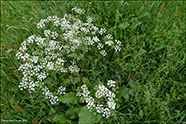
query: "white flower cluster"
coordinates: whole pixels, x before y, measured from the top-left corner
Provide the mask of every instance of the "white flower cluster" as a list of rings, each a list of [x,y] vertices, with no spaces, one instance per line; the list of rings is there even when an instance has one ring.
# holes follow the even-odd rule
[[[46,96],[44,97],[51,99],[49,100],[51,104],[54,104],[58,102],[59,101],[58,96],[54,96],[52,92],[50,92],[49,88],[45,86],[46,87],[42,88],[43,93],[42,91],[42,93]],[[66,88],[62,86],[60,87],[59,87],[58,91],[59,95],[64,94],[65,94],[65,92]]]
[[[69,15],[65,14],[63,18],[59,18],[56,16],[50,17],[50,16],[45,19],[41,19],[41,20],[38,24],[38,28],[43,28],[45,27],[45,23],[53,22],[53,25],[60,28],[61,30],[61,32],[46,30],[44,30],[44,34],[47,38],[48,36],[50,37],[54,39],[55,39],[60,35],[64,41],[65,44],[64,49],[66,49],[66,53],[68,54],[71,52],[75,52],[76,49],[79,49],[83,47],[87,47],[85,48],[88,49],[88,46],[95,44],[96,44],[98,49],[100,50],[100,54],[106,57],[107,53],[105,48],[107,48],[106,45],[113,48],[116,52],[121,50],[121,42],[118,40],[114,40],[111,34],[107,34],[106,36],[102,36],[108,31],[104,28],[99,28],[93,25],[93,18],[88,16],[87,15],[87,19],[85,23],[78,18],[70,14]],[[76,7],[71,9],[75,11],[75,12],[81,15],[82,14],[84,14],[84,10],[83,9],[79,9]],[[100,35],[101,35],[101,39],[97,37]]]
[[[59,86],[58,93],[60,93],[61,95],[64,94],[65,94],[66,87],[61,86],[60,88]]]
[[[90,92],[87,87],[86,85],[82,85],[80,89],[78,89],[77,96],[81,96],[81,98],[84,103],[84,100],[87,104],[88,109],[93,110],[94,110],[98,113],[101,113],[103,117],[109,117],[111,113],[112,110],[115,110],[116,105],[115,98],[115,93],[114,93],[107,88],[103,85],[99,85],[95,94],[95,98],[94,98],[90,96]],[[115,87],[115,81],[111,80],[109,80],[108,83],[109,86]],[[105,105],[106,103],[108,107],[104,107]],[[102,102],[100,102],[101,100]],[[101,103],[103,102],[103,104]]]
[[[50,103],[53,104],[57,103],[59,100],[58,101],[58,96],[53,96],[53,95],[50,91],[48,87],[44,87],[46,88],[42,88],[43,94],[47,97],[45,98],[49,98],[50,99]]]
[[[48,36],[54,38],[52,39],[56,39],[58,36],[59,35],[56,31],[52,32],[49,30],[44,30],[44,34],[47,38]]]
[[[73,64],[69,66],[70,73],[79,72],[80,70],[81,69],[77,67],[79,66],[75,65],[76,62],[74,60],[70,62]]]
[[[114,49],[116,50],[114,51],[120,51],[121,49],[121,42],[119,40],[115,40],[115,41],[117,44]]]
[[[116,85],[115,86],[116,82],[112,80],[108,80],[107,85],[111,87],[115,87]]]
[[[26,89],[28,89],[29,93],[34,92],[36,87],[40,86],[40,88],[44,87],[44,85],[45,85],[43,81],[47,78],[48,72],[48,71],[52,70],[56,71],[67,72],[68,70],[72,73],[75,72],[79,72],[80,70],[75,64],[75,62],[71,65],[69,67],[65,67],[64,64],[67,61],[63,59],[62,52],[58,52],[56,51],[60,51],[63,49],[63,45],[58,41],[52,41],[54,40],[47,41],[45,38],[37,37],[33,35],[33,36],[28,37],[28,40],[24,41],[21,45],[19,52],[16,55],[17,59],[22,59],[26,63],[19,66],[18,70],[22,71],[23,75],[22,81],[20,83],[19,87],[21,90]],[[58,98],[54,97],[48,97],[47,94],[45,94],[47,98],[50,98],[51,103],[55,103],[54,100]],[[33,48],[34,46],[34,50]],[[73,72],[72,70],[73,68]]]
[[[42,91],[42,93],[46,96],[44,97],[51,99],[49,100],[51,104],[54,104],[58,102],[59,100],[57,94],[55,97],[52,92],[50,92],[49,88],[45,86],[46,87],[42,88],[43,93]],[[58,89],[58,95],[66,94],[65,93],[66,88],[62,86],[61,85]]]
[[[100,98],[106,96],[108,100],[107,102],[108,106],[108,108],[115,109],[116,104],[114,100],[115,96],[115,93],[112,92],[107,88],[103,85],[99,85],[97,92],[95,93],[95,97]]]

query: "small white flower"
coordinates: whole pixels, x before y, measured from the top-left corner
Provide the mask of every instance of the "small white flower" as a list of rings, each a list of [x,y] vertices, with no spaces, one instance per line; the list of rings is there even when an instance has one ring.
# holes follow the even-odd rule
[[[79,92],[77,92],[76,96],[81,96],[81,93]]]
[[[114,48],[116,52],[121,50],[121,47],[117,45],[116,44],[115,48]]]
[[[44,30],[44,34],[46,37],[50,36],[51,31],[49,30]]]
[[[103,48],[105,46],[101,43],[100,44],[99,42],[97,47],[99,50]]]
[[[105,28],[101,28],[99,32],[100,35],[104,35],[102,34],[106,33],[106,29]]]
[[[106,50],[103,50],[99,52],[104,56],[106,56],[108,54],[104,51]]]
[[[62,86],[58,88],[58,93],[62,95],[62,94],[66,94],[65,93],[66,88]]]
[[[110,40],[108,41],[106,41],[105,43],[107,46],[107,43],[110,47],[114,42]]]
[[[107,36],[106,34],[107,39],[113,39],[112,35],[108,34]]]

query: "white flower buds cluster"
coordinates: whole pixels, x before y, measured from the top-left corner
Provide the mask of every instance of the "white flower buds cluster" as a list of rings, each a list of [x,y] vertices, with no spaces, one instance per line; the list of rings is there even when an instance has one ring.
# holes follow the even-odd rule
[[[45,86],[46,87],[42,88],[43,93],[42,91],[42,93],[45,95],[46,99],[51,99],[49,100],[51,104],[56,104],[59,100],[57,94],[55,97],[52,92],[50,92],[49,88]],[[62,86],[61,85],[58,89],[58,95],[66,94],[65,93],[66,88]]]
[[[66,87],[61,86],[60,88],[59,86],[58,92],[60,95],[65,94]]]
[[[89,109],[95,111],[98,113],[101,113],[103,117],[109,117],[111,113],[112,110],[115,110],[116,105],[115,98],[115,93],[114,93],[107,88],[103,85],[99,85],[98,88],[94,88],[98,90],[96,92],[95,94],[95,98],[94,98],[90,95],[90,91],[89,91],[87,86],[86,85],[82,85],[80,89],[78,89],[77,96],[81,96],[82,101],[87,103],[88,110]],[[115,87],[116,84],[115,81],[111,80],[109,80],[107,84],[109,85],[107,86]],[[105,107],[106,103],[108,107]],[[101,103],[99,102],[102,101]],[[102,103],[103,102],[105,103]]]
[[[53,96],[53,95],[50,91],[48,87],[45,86],[45,88],[42,88],[43,94],[46,96],[44,97],[51,99],[49,100],[51,104],[56,104],[59,100],[58,101],[58,96]]]

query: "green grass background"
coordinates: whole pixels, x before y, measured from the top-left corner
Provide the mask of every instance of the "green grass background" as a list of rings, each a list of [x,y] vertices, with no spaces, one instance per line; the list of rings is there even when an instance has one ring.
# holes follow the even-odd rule
[[[186,123],[186,66],[185,62],[186,60],[185,19],[186,2],[180,1],[127,1],[129,2],[119,1],[114,2],[110,1],[101,2],[97,1],[92,1],[91,4],[87,1],[67,2],[69,1],[46,1],[42,2],[34,1],[1,1],[1,120],[28,120],[24,123],[35,123],[36,121],[42,123],[49,123],[49,120],[52,120],[53,115],[67,111],[60,106],[53,106],[45,102],[40,94],[29,94],[18,89],[22,74],[17,69],[22,62],[17,60],[15,55],[23,40],[27,39],[27,37],[34,34],[38,34],[42,35],[36,25],[40,20],[48,17],[49,16],[57,15],[59,17],[63,17],[65,13],[71,13],[71,8],[76,7],[86,9],[86,15],[94,17],[94,24],[99,27],[104,27],[113,35],[115,39],[119,39],[122,43],[122,50],[117,58],[113,56],[114,63],[105,62],[104,65],[94,66],[96,71],[92,72],[94,76],[86,75],[91,80],[99,79],[106,80],[114,74],[115,78],[121,83],[121,86],[125,86],[131,91],[124,94],[118,110],[117,108],[118,115],[114,118],[101,120],[100,123],[170,123]],[[104,71],[108,71],[104,66],[111,68],[110,72],[100,76],[98,75]]]

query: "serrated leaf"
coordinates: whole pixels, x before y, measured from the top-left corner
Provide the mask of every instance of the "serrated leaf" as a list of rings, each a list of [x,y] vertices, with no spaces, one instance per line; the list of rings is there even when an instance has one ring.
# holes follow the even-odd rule
[[[129,25],[129,23],[128,22],[125,22],[121,23],[118,27],[121,29],[126,29]]]
[[[59,97],[59,99],[61,102],[69,104],[69,103],[74,104],[77,102],[77,97],[75,93],[74,92],[70,92],[65,94],[64,95]]]
[[[56,121],[61,121],[59,122],[63,123],[67,122],[67,119],[62,115],[56,115],[53,119],[53,121],[58,122]]]
[[[86,83],[86,85],[89,89],[89,91],[92,87],[92,83],[91,85],[90,81],[86,78],[84,76],[82,80],[85,85]]]
[[[94,113],[92,112],[90,112],[87,107],[88,106],[84,106],[81,110],[79,114],[79,124],[92,123],[98,123],[101,118],[100,116],[92,114]]]
[[[73,106],[71,107],[66,111],[65,116],[66,118],[70,119],[74,119],[78,117],[76,111],[76,110]]]

